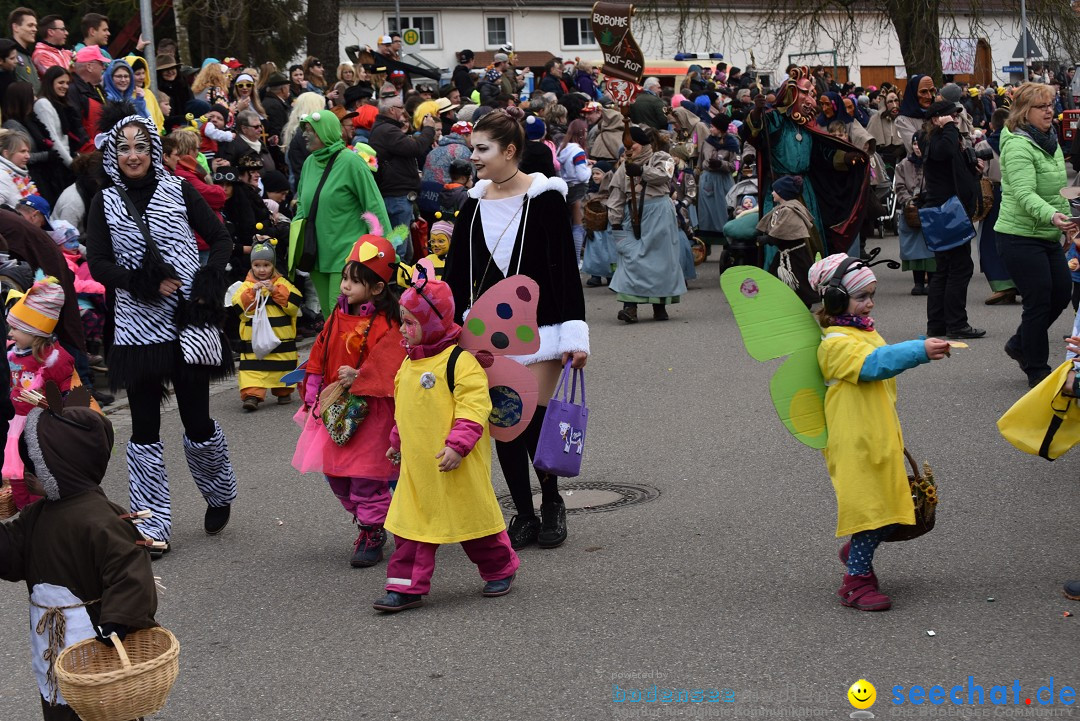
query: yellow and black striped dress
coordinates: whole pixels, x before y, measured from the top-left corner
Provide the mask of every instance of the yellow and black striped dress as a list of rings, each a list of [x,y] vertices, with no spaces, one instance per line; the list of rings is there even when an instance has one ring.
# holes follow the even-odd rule
[[[275,350],[262,359],[256,358],[251,344],[256,282],[250,271],[245,281],[233,296],[233,303],[240,315],[241,356],[238,379],[240,388],[280,388],[288,385],[281,382],[280,378],[297,367],[296,325],[302,297],[298,290],[283,276],[275,274],[270,300],[266,305],[267,313],[271,326],[281,343]]]

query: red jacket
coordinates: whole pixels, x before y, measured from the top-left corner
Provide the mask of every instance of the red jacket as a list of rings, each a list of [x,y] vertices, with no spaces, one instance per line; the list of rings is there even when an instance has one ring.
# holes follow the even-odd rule
[[[176,176],[188,181],[207,202],[211,209],[222,219],[221,212],[226,202],[227,198],[225,190],[220,186],[207,183],[203,180],[202,170],[198,165],[195,159],[189,156],[181,156],[178,164],[174,172]],[[200,251],[209,251],[209,246],[198,233],[194,233]]]

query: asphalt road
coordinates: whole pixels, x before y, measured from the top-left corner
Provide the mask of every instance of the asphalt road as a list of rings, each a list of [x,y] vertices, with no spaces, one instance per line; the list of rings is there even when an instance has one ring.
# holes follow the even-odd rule
[[[1001,350],[1021,307],[985,307],[986,281],[977,274],[969,294],[971,322],[990,333],[946,360],[906,372],[899,378],[899,411],[909,448],[933,465],[942,497],[937,528],[921,540],[881,547],[874,566],[894,605],[889,613],[862,613],[841,607],[834,594],[844,572],[836,558],[835,502],[822,457],[787,435],[768,401],[767,383],[775,364],[756,364],[745,352],[710,261],[667,323],[644,320],[631,328],[614,320],[618,305],[608,289],[586,289],[594,355],[588,369],[591,417],[583,483],[650,485],[660,493],[653,501],[571,516],[569,541],[559,550],[526,549],[512,594],[495,600],[480,597],[481,580],[459,547],[443,549],[426,607],[387,617],[369,606],[382,592],[386,564],[363,570],[348,567],[353,528],[320,476],[298,476],[289,463],[299,428],[289,419],[297,406],[243,414],[234,388],[214,396],[211,409],[227,431],[241,486],[231,525],[219,538],[201,531],[203,505],[183,463],[178,416],[167,409],[163,430],[174,491],[174,551],[154,566],[165,587],[157,618],[182,641],[181,675],[159,720],[598,719],[646,716],[751,718],[786,717],[848,718],[847,687],[862,677],[877,686],[876,718],[918,714],[954,718],[1070,712],[1061,705],[1040,707],[1034,693],[1053,678],[1056,702],[1063,686],[1079,686],[1080,604],[1062,598],[1061,583],[1080,574],[1076,528],[1078,451],[1052,464],[1017,452],[999,436],[994,422],[1026,389],[1025,378]],[[0,593],[0,719],[34,719],[39,714],[27,643],[25,587],[5,584]],[[874,315],[886,340],[908,339],[924,331],[924,299],[909,296],[909,276],[883,271]],[[987,692],[985,707],[892,706],[893,686],[959,685],[965,702],[969,676]],[[727,703],[631,703],[615,698],[651,687],[712,691]],[[119,442],[105,487],[119,502],[126,502],[126,471]],[[1020,707],[990,707],[990,686],[1021,684]],[[1060,338],[1072,323],[1070,315],[1059,320],[1051,335]],[[114,415],[120,441],[127,435],[123,413]],[[885,240],[886,254],[896,257],[896,238]],[[506,493],[496,466],[495,491]]]

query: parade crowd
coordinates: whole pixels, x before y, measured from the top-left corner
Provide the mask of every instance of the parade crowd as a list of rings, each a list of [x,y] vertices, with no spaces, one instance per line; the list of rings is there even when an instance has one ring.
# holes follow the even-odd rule
[[[1035,388],[1051,371],[1048,329],[1080,292],[1080,272],[1064,157],[1080,166],[1080,138],[1066,153],[1055,123],[1072,104],[1071,73],[1037,69],[1027,84],[981,86],[911,75],[903,86],[863,87],[834,81],[828,69],[791,66],[777,88],[762,87],[756,73],[723,63],[694,65],[671,85],[646,77],[628,108],[616,107],[600,69],[581,59],[553,58],[541,68],[521,68],[507,46],[484,68],[466,48],[448,78],[404,62],[400,35],[348,48],[349,62],[311,57],[288,67],[229,57],[182,65],[173,40],[154,46],[155,92],[142,38],[125,56],[108,54],[109,19],[91,12],[69,30],[64,18],[17,7],[0,44],[0,280],[7,314],[4,482],[20,515],[0,528],[0,577],[30,585],[38,656],[79,640],[152,626],[156,603],[149,560],[169,553],[173,519],[159,408],[170,397],[179,409],[187,467],[206,502],[204,531],[215,536],[227,526],[238,489],[224,429],[210,416],[209,383],[237,372],[237,404],[252,414],[268,401],[295,406],[300,433],[292,463],[299,472],[321,474],[358,529],[347,561],[356,568],[377,566],[394,535],[380,611],[412,609],[429,593],[437,546],[460,542],[480,572],[488,598],[509,593],[525,547],[556,548],[569,536],[557,475],[535,468],[548,404],[563,374],[585,367],[590,351],[583,288],[610,288],[616,320],[636,324],[640,305],[666,322],[705,258],[766,269],[794,292],[801,312],[815,307],[824,337],[817,358],[829,386],[824,405],[831,432],[826,458],[837,492],[844,575],[840,603],[866,611],[890,607],[871,565],[876,546],[913,518],[892,378],[903,370],[948,355],[949,341],[983,338],[966,311],[976,242],[991,304],[1024,303],[1019,327],[1002,345]],[[874,328],[874,236],[895,230],[913,295],[926,295],[926,338],[888,346]],[[131,515],[99,492],[114,439],[100,408],[125,391],[134,430],[124,444]],[[540,399],[513,435],[496,432],[488,377],[503,360],[525,370],[520,393]],[[74,719],[44,665],[38,669],[46,719]],[[78,574],[47,559],[62,548],[86,548],[95,533],[106,537]],[[517,511],[506,525],[491,486],[492,447]],[[535,330],[512,337],[487,331],[525,309],[536,316]],[[59,609],[68,618],[67,637],[36,623]],[[298,338],[315,338],[307,364],[298,370]],[[47,548],[30,542],[38,527],[56,530]],[[533,507],[533,476],[542,490],[539,512]]]

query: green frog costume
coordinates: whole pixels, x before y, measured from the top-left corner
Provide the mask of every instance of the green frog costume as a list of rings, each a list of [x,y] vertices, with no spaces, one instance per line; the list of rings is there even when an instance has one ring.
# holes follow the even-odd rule
[[[298,186],[297,220],[307,217],[324,171],[331,157],[339,154],[321,190],[315,221],[317,252],[315,267],[309,272],[316,289],[324,317],[328,319],[334,308],[334,300],[339,293],[340,273],[346,258],[358,238],[367,233],[382,233],[381,229],[371,228],[361,215],[366,212],[373,213],[384,230],[391,226],[372,171],[362,158],[348,149],[343,141],[340,121],[331,111],[318,111],[301,119],[301,125],[310,125],[324,146],[312,152],[304,162]]]

